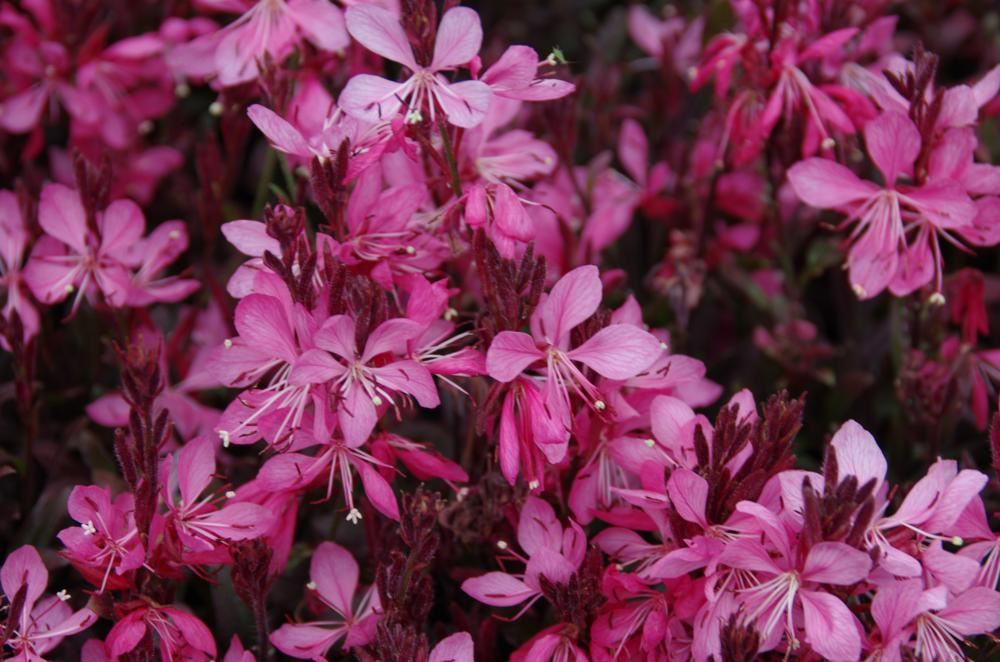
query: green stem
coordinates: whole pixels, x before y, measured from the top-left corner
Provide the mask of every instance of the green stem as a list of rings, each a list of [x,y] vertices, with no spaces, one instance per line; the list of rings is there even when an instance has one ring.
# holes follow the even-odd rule
[[[442,138],[444,156],[451,176],[451,187],[456,197],[461,197],[462,190],[457,161],[454,152],[447,125],[443,120],[439,120],[438,124],[438,128]]]

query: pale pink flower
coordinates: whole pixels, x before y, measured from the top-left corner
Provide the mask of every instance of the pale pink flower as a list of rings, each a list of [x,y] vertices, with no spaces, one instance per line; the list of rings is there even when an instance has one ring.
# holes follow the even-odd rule
[[[936,288],[940,290],[942,269],[939,238],[958,244],[963,231],[971,230],[978,210],[959,183],[951,182],[928,183],[921,186],[907,186],[896,183],[901,176],[913,176],[913,167],[921,146],[921,137],[912,121],[903,114],[885,113],[865,125],[865,136],[868,153],[884,177],[884,186],[860,179],[845,167],[829,159],[811,158],[796,164],[787,172],[791,186],[802,201],[816,208],[839,210],[849,215],[843,224],[855,223],[847,263],[852,286],[860,298],[873,297],[887,287],[896,295],[906,294],[934,279]]]
[[[455,7],[445,12],[438,27],[432,62],[426,65],[418,63],[398,17],[390,11],[371,5],[356,5],[348,8],[346,15],[347,28],[353,38],[367,49],[404,66],[412,73],[402,84],[369,74],[360,74],[349,80],[339,99],[339,106],[352,116],[371,122],[392,121],[404,108],[407,121],[414,121],[428,113],[430,121],[435,123],[438,112],[442,112],[450,123],[463,128],[473,127],[482,121],[490,104],[491,92],[487,84],[474,80],[450,83],[440,73],[466,65],[477,56],[482,40],[482,28],[478,14],[470,8]]]
[[[106,637],[105,644],[112,660],[116,660],[136,648],[150,629],[159,641],[159,653],[162,660],[169,662],[176,660],[197,660],[212,659],[218,654],[213,634],[200,619],[176,607],[155,605],[138,599],[131,610],[116,622]]]
[[[40,320],[38,312],[31,301],[28,287],[23,275],[23,266],[30,240],[30,234],[23,218],[17,198],[12,192],[0,189],[0,292],[6,292],[6,300],[0,312],[7,320],[11,319],[13,312],[17,313],[23,327],[23,336],[26,341],[37,333],[40,327]],[[7,342],[0,338],[0,344]]]
[[[65,637],[81,632],[97,621],[97,615],[90,609],[86,607],[74,612],[67,603],[70,597],[66,590],[40,600],[48,582],[48,571],[36,549],[28,544],[13,551],[6,559],[0,569],[0,582],[7,600],[7,611],[15,604],[17,596],[23,596],[20,614],[7,613],[8,625],[12,630],[4,630],[5,645],[15,653],[14,659],[35,662],[43,662],[43,656],[60,644]]]

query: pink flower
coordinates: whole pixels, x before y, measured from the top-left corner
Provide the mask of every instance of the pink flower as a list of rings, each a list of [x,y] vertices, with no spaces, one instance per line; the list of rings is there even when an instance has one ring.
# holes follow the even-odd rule
[[[85,296],[93,295],[95,286],[110,306],[147,305],[154,301],[177,301],[197,289],[197,282],[188,280],[154,280],[154,276],[177,257],[187,245],[186,231],[180,222],[165,223],[147,238],[142,238],[146,220],[141,210],[132,200],[115,200],[105,210],[96,212],[96,218],[89,221],[78,192],[59,184],[48,184],[42,191],[39,209],[39,222],[46,234],[37,242],[23,276],[37,298],[45,303],[58,302],[75,293],[73,312]]]
[[[935,287],[940,290],[942,267],[938,237],[954,242],[972,227],[978,210],[960,185],[953,182],[906,186],[896,184],[900,176],[911,175],[921,144],[920,135],[913,123],[905,115],[887,112],[865,125],[867,151],[885,179],[884,187],[861,179],[845,167],[828,159],[812,158],[796,164],[787,172],[791,186],[802,201],[816,208],[841,210],[849,215],[843,224],[855,222],[847,263],[852,286],[860,298],[872,298],[888,286],[894,294],[903,295],[935,279]]]
[[[103,592],[107,587],[118,588],[129,584],[120,576],[143,565],[145,558],[145,553],[135,525],[133,496],[128,493],[122,493],[112,502],[110,489],[94,486],[77,486],[71,492],[67,502],[68,514],[81,525],[64,529],[58,533],[58,538],[67,548],[63,553],[88,580],[100,587],[98,592]]]
[[[551,64],[550,60],[540,62],[535,50],[527,46],[514,45],[507,48],[498,60],[483,73],[479,80],[488,85],[495,96],[524,101],[543,101],[561,98],[574,92],[576,88],[574,84],[548,76],[538,78],[538,69],[543,64]]]
[[[334,3],[324,0],[238,0],[220,9],[227,11],[245,11],[238,19],[216,32],[200,37],[185,45],[175,48],[168,56],[168,61],[175,71],[189,77],[204,78],[216,75],[223,86],[230,86],[255,80],[259,74],[259,64],[267,55],[280,63],[300,44],[307,41],[322,50],[332,52],[344,50],[349,44],[342,12]]]
[[[369,437],[378,420],[380,407],[387,405],[399,409],[394,397],[400,394],[413,396],[422,407],[434,408],[440,401],[431,374],[425,367],[409,359],[400,358],[398,354],[408,341],[418,336],[423,330],[423,325],[407,319],[391,319],[376,327],[362,345],[357,341],[355,320],[346,315],[338,315],[327,319],[316,333],[313,340],[317,348],[306,352],[295,361],[289,379],[295,385],[326,384],[337,400],[337,415],[345,442],[352,446],[360,445]],[[381,360],[384,354],[389,356],[387,360]]]
[[[523,411],[535,411],[551,419],[550,427],[562,429],[555,435],[535,439],[552,463],[559,462],[565,454],[573,412],[570,393],[576,393],[594,412],[604,412],[608,406],[599,390],[577,365],[577,361],[609,380],[627,380],[649,367],[663,351],[660,342],[649,333],[629,324],[612,324],[602,329],[578,347],[570,349],[570,331],[596,313],[603,295],[598,269],[593,266],[584,266],[571,271],[560,279],[531,316],[531,334],[505,330],[495,336],[487,353],[486,365],[489,375],[500,382],[510,383],[537,364],[543,375],[529,378],[542,384],[541,391],[544,409],[530,406]],[[517,452],[515,442],[518,438],[514,416],[514,403],[508,394],[501,421],[500,455],[505,475],[512,483],[516,473],[516,464],[508,460]],[[525,395],[531,394],[531,387],[526,387]]]
[[[566,530],[560,524],[551,505],[540,498],[529,496],[521,510],[517,533],[518,544],[527,556],[522,556],[513,551],[505,541],[498,542],[498,548],[514,559],[523,562],[526,567],[522,574],[515,575],[504,572],[490,572],[463,582],[462,590],[477,600],[491,606],[504,607],[516,605],[529,600],[515,618],[527,611],[542,595],[539,577],[543,576],[551,582],[565,585],[582,564],[586,551],[586,537],[581,527],[573,521]]]
[[[315,322],[301,306],[292,302],[286,288],[281,285],[269,291],[281,297],[261,293],[245,296],[236,307],[234,323],[239,337],[225,340],[212,361],[211,371],[224,385],[243,388],[250,387],[228,406],[218,424],[217,431],[225,447],[230,443],[246,444],[253,443],[264,436],[261,427],[271,431],[267,438],[270,444],[280,443],[299,426],[309,400],[312,385],[292,382],[288,379],[293,365],[310,342]],[[260,384],[267,377],[267,384]]]
[[[873,564],[866,553],[842,543],[832,542],[819,542],[804,550],[790,535],[783,522],[767,509],[753,502],[741,502],[737,509],[755,519],[768,545],[763,545],[755,539],[741,538],[728,543],[720,558],[720,562],[751,573],[756,580],[739,594],[746,620],[754,624],[761,634],[763,651],[773,648],[785,633],[794,648],[797,637],[795,614],[800,612],[807,643],[818,653],[829,660],[857,660],[862,652],[857,619],[841,599],[823,590],[821,585],[850,586],[867,578]]]
[[[474,644],[471,636],[466,632],[460,632],[449,636],[438,642],[430,652],[428,662],[474,662]]]
[[[920,580],[903,580],[880,586],[872,601],[871,612],[882,636],[876,648],[880,660],[902,661],[904,650],[912,653],[918,659],[957,662],[968,659],[961,648],[966,638],[995,631],[1000,625],[1000,594],[984,587],[974,587],[952,597],[943,585],[925,590]]]
[[[216,472],[215,443],[211,438],[202,436],[191,440],[165,461],[161,468],[161,486],[167,509],[166,521],[186,548],[194,552],[212,552],[229,541],[242,540],[261,536],[270,525],[270,513],[259,505],[243,502],[231,502],[219,508],[212,493],[202,496]]]
[[[170,662],[177,660],[199,659],[202,654],[212,658],[216,656],[217,650],[213,635],[206,625],[198,618],[173,606],[158,606],[139,600],[134,602],[132,607],[112,628],[106,637],[105,644],[112,660],[116,660],[134,649],[143,639],[149,629],[159,640],[159,652],[161,659]]]
[[[324,609],[333,611],[334,619],[300,623],[287,623],[271,634],[271,643],[284,654],[299,659],[324,660],[329,649],[342,639],[345,650],[369,643],[374,636],[376,626],[381,617],[378,594],[372,586],[356,600],[355,595],[358,588],[359,567],[352,555],[344,548],[332,542],[323,542],[314,550],[310,566],[310,582],[307,586]]]
[[[352,444],[334,434],[335,415],[324,396],[318,394],[311,426],[308,422],[293,436],[291,450],[300,451],[318,445],[319,449],[312,457],[299,452],[283,453],[271,459],[262,467],[257,480],[262,488],[275,492],[291,489],[303,490],[326,475],[326,500],[331,496],[335,479],[339,477],[348,513],[346,519],[356,524],[362,517],[361,511],[355,507],[353,492],[354,480],[352,469],[360,475],[365,494],[378,511],[393,520],[399,520],[399,511],[396,496],[389,483],[376,468],[391,470],[392,466],[361,447],[368,440],[366,436]]]
[[[16,196],[10,191],[0,189],[0,292],[6,292],[6,300],[0,313],[9,320],[15,311],[22,322],[25,341],[36,335],[40,327],[39,313],[31,302],[28,287],[22,272],[25,254],[30,242],[30,236]]]
[[[371,122],[391,121],[404,107],[407,120],[414,121],[428,113],[431,122],[435,122],[438,113],[442,111],[450,123],[463,128],[473,127],[482,121],[490,104],[491,92],[488,85],[479,81],[447,82],[441,73],[467,64],[477,56],[482,40],[482,30],[478,13],[465,7],[455,7],[445,12],[438,27],[432,61],[426,66],[417,62],[409,41],[396,15],[389,11],[373,5],[356,5],[348,8],[346,15],[347,28],[353,38],[366,48],[407,68],[412,74],[405,82],[399,83],[369,74],[360,74],[349,80],[339,99],[339,106],[352,116]]]
[[[39,601],[48,583],[48,572],[36,549],[28,544],[15,550],[6,558],[0,571],[0,582],[7,600],[7,611],[21,599],[21,613],[7,612],[7,622],[12,630],[4,630],[5,645],[15,653],[16,659],[34,662],[42,660],[42,656],[58,646],[64,638],[87,629],[97,620],[97,616],[90,608],[82,608],[74,613],[67,603],[70,597],[65,590]]]

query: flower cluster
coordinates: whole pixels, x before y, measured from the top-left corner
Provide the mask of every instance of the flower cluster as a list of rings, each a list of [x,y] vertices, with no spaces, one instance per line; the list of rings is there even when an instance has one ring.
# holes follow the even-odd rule
[[[958,47],[965,38],[989,42],[989,21],[957,9],[933,55],[920,40],[933,23],[883,0],[718,0],[700,14],[617,6],[591,28],[578,61],[527,27],[544,12],[498,17],[434,0],[206,0],[113,10],[97,0],[0,2],[0,200],[0,368],[11,373],[0,406],[0,538],[6,540],[0,650],[24,660],[214,660],[329,659],[446,661],[509,660],[958,660],[995,653],[1000,620],[1000,535],[991,530],[1000,476],[1000,355],[990,330],[1000,284],[988,269],[1000,240],[1000,150],[991,117],[1000,113],[1000,68],[993,48]],[[69,588],[43,598],[50,572]]]

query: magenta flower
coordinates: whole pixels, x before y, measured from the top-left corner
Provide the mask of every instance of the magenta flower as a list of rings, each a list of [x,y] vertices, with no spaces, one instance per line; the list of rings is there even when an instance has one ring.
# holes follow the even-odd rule
[[[565,585],[582,564],[586,551],[586,535],[578,524],[571,522],[571,526],[564,529],[559,522],[551,505],[539,498],[529,496],[521,510],[517,533],[518,543],[527,558],[513,551],[505,540],[496,546],[511,558],[524,563],[526,567],[523,573],[515,575],[505,572],[490,572],[463,582],[462,590],[477,600],[491,606],[504,607],[513,606],[529,600],[515,618],[527,611],[542,595],[539,577],[543,576],[551,582]]]
[[[214,0],[205,0],[201,3],[211,9],[244,12],[239,18],[216,32],[200,37],[185,45],[175,48],[168,56],[168,62],[177,73],[194,78],[217,76],[223,86],[236,85],[254,80],[259,76],[259,63],[269,56],[280,63],[300,44],[307,41],[323,51],[335,52],[345,49],[349,43],[342,12],[336,4],[325,0],[241,0],[225,3]]]
[[[639,374],[653,363],[662,351],[661,343],[651,334],[630,324],[612,324],[602,329],[578,347],[570,349],[570,331],[596,313],[603,295],[598,269],[591,265],[572,270],[560,279],[532,314],[531,333],[504,331],[495,336],[487,353],[486,365],[489,375],[500,382],[510,383],[537,364],[542,374],[528,378],[540,383],[544,408],[530,405],[523,410],[547,416],[552,422],[545,427],[562,430],[554,437],[550,435],[535,439],[552,463],[559,462],[565,454],[573,413],[570,394],[577,394],[593,411],[604,412],[608,405],[600,391],[576,364],[581,363],[607,379],[626,380]],[[517,465],[509,460],[517,452],[514,404],[508,395],[501,421],[500,456],[508,480],[514,481],[510,471]],[[530,393],[530,386],[523,393]]]
[[[490,104],[491,92],[487,84],[474,80],[450,83],[441,75],[442,71],[451,70],[467,64],[476,58],[482,42],[482,28],[478,14],[470,8],[455,7],[445,12],[438,27],[432,61],[426,65],[418,63],[406,34],[396,15],[385,9],[372,5],[355,5],[348,8],[346,15],[347,28],[353,38],[367,49],[402,65],[412,72],[410,78],[400,83],[369,74],[359,74],[351,79],[341,94],[337,104],[353,117],[371,122],[392,121],[404,108],[407,121],[417,121],[428,112],[431,122],[435,122],[438,112],[443,113],[450,123],[463,128],[474,127],[482,121]]]
[[[253,294],[242,299],[236,307],[234,324],[239,335],[234,339],[226,339],[218,350],[212,363],[212,373],[225,385],[247,389],[228,406],[218,424],[217,431],[225,447],[230,443],[246,444],[253,443],[263,436],[262,429],[271,430],[267,438],[271,444],[279,443],[299,426],[309,400],[311,385],[290,382],[289,376],[304,347],[309,345],[315,321],[301,306],[292,302],[286,288],[280,283],[275,287],[266,289],[275,295]]]
[[[161,466],[162,495],[167,507],[166,521],[186,548],[194,552],[212,552],[229,541],[242,540],[261,536],[270,526],[270,512],[255,503],[231,502],[219,508],[215,503],[219,500],[211,493],[203,494],[213,478],[216,466],[215,443],[210,437],[201,436],[189,441]]]
[[[884,187],[861,179],[849,169],[829,159],[811,158],[796,164],[788,171],[789,182],[800,199],[811,206],[822,209],[836,209],[848,215],[843,224],[857,223],[851,234],[847,265],[852,286],[860,298],[873,297],[887,287],[897,295],[906,294],[934,279],[936,288],[940,291],[942,268],[939,237],[957,244],[965,231],[971,231],[978,210],[961,186],[955,182],[930,183],[919,186],[907,186],[896,183],[901,176],[912,176],[914,164],[921,147],[920,135],[910,118],[897,113],[884,113],[865,126],[865,141],[869,154],[884,178]]]
[[[15,659],[27,662],[43,662],[42,656],[58,646],[64,638],[87,629],[97,620],[97,615],[90,609],[85,607],[74,613],[67,603],[71,596],[64,590],[39,601],[48,583],[48,571],[36,549],[28,544],[15,550],[6,558],[0,571],[0,582],[7,600],[7,611],[21,598],[21,612],[16,614],[8,611],[6,616],[9,630],[4,631],[5,645],[13,651]]]
[[[866,579],[872,567],[871,559],[866,553],[842,543],[834,542],[819,542],[804,550],[790,535],[785,525],[774,513],[754,502],[741,502],[736,508],[755,520],[769,545],[765,546],[755,539],[741,538],[728,543],[719,560],[731,567],[752,573],[755,581],[739,595],[746,620],[754,624],[762,636],[762,650],[773,648],[784,633],[793,648],[798,640],[796,614],[800,612],[806,641],[818,653],[829,660],[856,660],[860,657],[861,643],[857,619],[841,599],[822,589],[822,585],[851,586]]]
[[[36,335],[40,327],[40,320],[38,312],[31,301],[28,287],[23,274],[24,258],[31,239],[16,196],[10,191],[0,189],[0,292],[6,292],[6,300],[0,313],[9,320],[15,311],[22,322],[25,341]],[[0,344],[7,342],[0,338]]]
[[[59,184],[48,184],[42,191],[39,207],[39,222],[46,235],[37,242],[24,273],[25,280],[37,298],[45,303],[58,302],[75,293],[73,312],[85,296],[93,296],[95,287],[110,306],[147,305],[153,301],[177,301],[197,288],[197,282],[188,280],[154,281],[154,276],[177,257],[187,245],[186,231],[179,222],[165,224],[144,240],[145,219],[141,209],[131,200],[115,200],[104,210],[97,213],[93,225],[89,222],[78,192]]]
[[[382,615],[378,595],[372,586],[355,599],[358,587],[359,567],[350,552],[336,543],[323,542],[314,550],[310,566],[310,581],[307,587],[323,608],[333,612],[335,618],[305,623],[287,623],[271,634],[271,643],[284,654],[299,659],[325,660],[328,651],[342,639],[345,650],[370,643],[375,634],[375,628]]]
[[[135,649],[150,629],[159,641],[159,652],[161,659],[170,662],[177,660],[199,659],[203,655],[213,658],[218,654],[213,634],[200,619],[174,606],[159,606],[139,600],[112,628],[106,637],[105,644],[111,658],[115,660]]]
[[[389,470],[393,467],[361,447],[367,440],[367,435],[353,444],[334,434],[335,415],[324,396],[317,395],[315,413],[310,426],[308,420],[292,439],[290,450],[299,451],[318,445],[320,449],[311,456],[298,452],[287,452],[274,457],[263,466],[258,476],[260,487],[275,492],[292,489],[303,490],[326,475],[326,500],[331,497],[335,480],[339,477],[348,513],[345,519],[356,524],[363,515],[355,505],[353,493],[354,479],[352,469],[359,474],[366,495],[377,510],[390,519],[399,521],[399,511],[396,496],[387,480],[379,473],[378,468]]]
[[[143,565],[145,558],[145,551],[139,538],[134,519],[134,506],[132,494],[122,493],[112,502],[110,489],[94,486],[77,486],[71,491],[67,504],[69,515],[81,525],[64,529],[58,533],[58,538],[67,548],[63,553],[78,570],[102,592],[108,587],[117,588],[128,585],[122,575]]]
[[[351,446],[360,445],[369,437],[379,418],[379,408],[386,405],[399,409],[394,397],[400,394],[413,396],[421,406],[431,408],[438,406],[440,400],[430,372],[423,366],[409,359],[400,358],[397,353],[424,330],[422,325],[408,319],[390,319],[375,328],[363,345],[357,341],[355,321],[347,315],[338,315],[327,319],[316,333],[313,340],[318,349],[309,350],[296,360],[288,379],[295,385],[327,384],[337,401],[337,416],[345,442]],[[390,355],[387,360],[380,360],[383,355]]]

